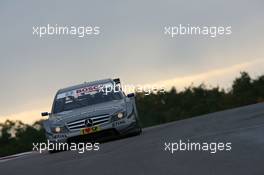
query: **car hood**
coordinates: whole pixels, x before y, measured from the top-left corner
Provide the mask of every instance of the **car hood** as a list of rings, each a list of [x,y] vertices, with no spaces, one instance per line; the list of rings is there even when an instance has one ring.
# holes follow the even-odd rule
[[[50,116],[49,121],[53,124],[65,124],[65,123],[81,119],[86,118],[87,118],[98,115],[104,115],[108,114],[111,115],[120,111],[122,111],[126,110],[125,102],[122,98],[122,100],[116,100],[108,102],[97,104],[85,107],[79,108],[73,110],[61,112],[62,113],[53,114]]]

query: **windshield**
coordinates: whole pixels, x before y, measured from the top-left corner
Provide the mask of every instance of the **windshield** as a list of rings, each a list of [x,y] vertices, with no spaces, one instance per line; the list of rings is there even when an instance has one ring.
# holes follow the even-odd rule
[[[108,92],[107,94],[104,92],[100,91],[100,86],[96,86],[90,87],[92,86],[88,87],[87,87],[70,91],[65,93],[59,94],[56,97],[53,108],[53,113],[59,113],[61,112],[83,107],[96,104],[107,102],[114,100],[118,100],[122,99],[122,93],[120,92]]]

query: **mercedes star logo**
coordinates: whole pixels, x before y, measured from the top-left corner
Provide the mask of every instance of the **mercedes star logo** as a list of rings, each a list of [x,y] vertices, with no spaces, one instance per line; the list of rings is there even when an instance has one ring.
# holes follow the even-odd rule
[[[91,127],[93,124],[93,120],[91,119],[87,119],[85,120],[85,124],[87,127]]]

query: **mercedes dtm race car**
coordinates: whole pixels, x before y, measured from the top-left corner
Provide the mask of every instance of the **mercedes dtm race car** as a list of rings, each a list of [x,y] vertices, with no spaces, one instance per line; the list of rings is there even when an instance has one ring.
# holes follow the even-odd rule
[[[126,96],[119,86],[119,90],[114,90],[117,84],[121,85],[119,79],[104,79],[106,80],[101,80],[82,84],[62,89],[59,90],[55,96],[52,108],[51,113],[43,112],[41,116],[50,116],[43,124],[48,141],[54,143],[65,143],[86,138],[100,139],[100,137],[107,137],[114,134],[119,135],[125,135],[130,134],[137,135],[141,133],[141,128],[138,121],[138,115],[135,102],[134,94],[129,94]]]

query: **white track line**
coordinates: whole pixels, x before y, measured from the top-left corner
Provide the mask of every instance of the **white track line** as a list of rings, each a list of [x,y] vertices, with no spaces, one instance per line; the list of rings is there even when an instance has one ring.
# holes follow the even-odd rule
[[[26,152],[13,155],[2,157],[0,157],[0,163],[3,162],[4,162],[15,159],[26,156],[27,155],[34,153],[33,151],[29,151],[31,152]]]

